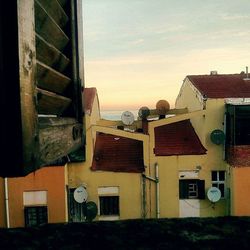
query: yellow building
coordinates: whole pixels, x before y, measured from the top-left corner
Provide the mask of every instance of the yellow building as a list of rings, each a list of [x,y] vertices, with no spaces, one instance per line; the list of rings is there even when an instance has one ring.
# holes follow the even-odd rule
[[[100,118],[98,99],[95,88],[85,89],[86,148],[86,163],[71,163],[67,165],[69,179],[68,184],[72,194],[77,187],[84,186],[88,194],[88,200],[96,202],[98,209],[97,220],[110,220],[134,218],[153,218],[203,216],[214,216],[227,215],[229,211],[229,205],[226,193],[227,186],[225,177],[226,163],[222,160],[223,148],[213,149],[212,143],[207,139],[206,130],[210,126],[203,123],[208,111],[203,109],[203,103],[188,112],[184,105],[176,110],[170,110],[166,113],[173,116],[159,115],[145,118],[129,123],[118,121],[107,121]],[[214,204],[207,199],[206,192],[212,186],[224,187],[223,198],[218,203]],[[85,220],[82,215],[84,209],[71,198],[71,221]],[[195,125],[200,125],[201,130],[194,129],[193,120]],[[216,125],[210,125],[211,129]],[[224,176],[223,182],[220,180]]]
[[[222,198],[218,203],[222,215],[228,214],[235,215],[250,215],[249,196],[250,160],[250,80],[247,74],[220,75],[215,71],[209,75],[191,76],[187,76],[184,81],[176,101],[176,108],[185,107],[190,112],[198,110],[206,110],[205,116],[197,117],[193,117],[191,121],[204,146],[206,147],[208,151],[200,172],[207,181],[207,186],[216,186],[221,189]]]
[[[143,144],[139,142],[143,140],[141,134],[139,140],[134,134],[109,127],[99,126],[100,118],[99,104],[96,89],[94,88],[86,88],[84,91],[84,101],[86,132],[86,161],[83,163],[70,163],[67,165],[68,173],[68,182],[70,194],[69,201],[69,206],[70,214],[69,221],[81,221],[85,219],[83,213],[84,208],[81,204],[77,204],[72,197],[74,192],[77,187],[82,186],[86,188],[88,195],[88,201],[94,201],[98,206],[98,220],[110,220],[136,218],[142,218],[141,197],[141,174],[144,169],[143,158]],[[120,166],[117,166],[115,161],[118,157],[113,157],[113,153],[117,154],[120,161]],[[135,160],[129,161],[131,154],[136,156]],[[101,163],[98,165],[98,156]],[[93,160],[97,163],[93,166]],[[107,141],[106,146],[102,144]],[[130,146],[135,150],[131,150]],[[114,152],[114,146],[116,149]]]

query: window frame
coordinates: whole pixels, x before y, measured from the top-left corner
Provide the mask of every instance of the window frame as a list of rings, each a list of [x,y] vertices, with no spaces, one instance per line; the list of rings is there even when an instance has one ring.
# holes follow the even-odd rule
[[[120,199],[119,195],[103,195],[99,196],[99,215],[103,217],[112,216],[120,216]],[[104,202],[106,202],[105,206],[107,206],[109,207],[104,208],[102,207]],[[110,199],[111,200],[113,197],[113,200],[112,201],[104,201]],[[114,207],[110,208],[109,205],[110,206],[114,205],[117,207]],[[107,212],[103,210],[108,210],[111,212]]]
[[[24,215],[25,227],[29,227],[36,226],[43,224],[47,224],[48,222],[48,207],[44,205],[40,206],[25,206],[24,209]],[[33,220],[37,221],[34,223],[30,222]],[[33,218],[29,218],[32,216],[33,216]],[[34,210],[34,212],[31,211]],[[43,217],[45,218],[42,218]]]
[[[211,186],[213,187],[217,187],[221,192],[221,199],[225,199],[226,197],[226,171],[224,170],[212,170],[211,173]],[[220,171],[222,173],[223,171],[224,175],[224,180],[220,180]],[[213,180],[213,173],[216,173],[216,180]],[[223,193],[220,187],[220,185],[223,185],[224,192]]]

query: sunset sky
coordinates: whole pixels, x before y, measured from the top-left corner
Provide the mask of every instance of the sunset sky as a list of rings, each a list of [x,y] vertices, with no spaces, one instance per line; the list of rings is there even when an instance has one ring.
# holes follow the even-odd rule
[[[85,63],[85,87],[97,87],[101,110],[125,110],[138,109],[142,106],[154,107],[159,98],[168,100],[172,108],[181,85],[186,75],[197,74],[209,74],[211,70],[216,70],[220,73],[239,73],[245,70],[246,65],[250,67],[250,0],[127,0],[84,0],[84,41]]]

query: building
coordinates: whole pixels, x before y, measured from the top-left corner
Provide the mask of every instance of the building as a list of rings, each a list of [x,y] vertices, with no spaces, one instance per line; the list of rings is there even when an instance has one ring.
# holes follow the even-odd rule
[[[8,213],[5,213],[0,219],[4,222],[3,226],[12,227],[10,228],[17,227],[32,226],[47,223],[54,223],[65,222],[68,220],[67,197],[67,178],[65,175],[65,166],[50,166],[48,167],[44,167],[24,177],[12,178],[5,178],[8,197],[4,196],[6,195],[0,196],[8,200],[4,207],[8,209]]]
[[[71,163],[67,165],[69,179],[68,183],[71,194],[78,186],[84,186],[88,193],[88,200],[96,202],[98,209],[98,215],[96,219],[101,220],[137,218],[153,218],[201,216],[205,217],[225,215],[229,214],[228,199],[224,199],[215,205],[206,198],[206,191],[213,185],[219,185],[216,179],[212,185],[211,170],[217,177],[225,168],[225,163],[219,168],[213,167],[214,155],[211,160],[205,144],[205,137],[203,133],[199,136],[192,123],[192,119],[203,120],[206,112],[203,108],[189,112],[184,108],[168,110],[167,114],[172,116],[158,115],[135,121],[131,124],[127,125],[119,121],[109,121],[100,119],[98,99],[95,88],[85,89],[85,116],[87,149],[86,154],[86,163]],[[71,221],[84,221],[83,207],[71,199]],[[220,185],[226,190],[227,185],[225,178]],[[204,132],[204,124],[200,124]],[[150,113],[157,113],[155,110]]]
[[[88,201],[92,201],[96,203],[98,207],[98,211],[97,220],[111,220],[135,218],[142,218],[141,201],[141,174],[144,170],[143,157],[143,144],[141,140],[134,139],[135,135],[126,136],[126,132],[106,126],[100,126],[101,120],[97,92],[95,88],[86,88],[84,91],[84,101],[86,132],[86,161],[78,163],[70,163],[67,165],[68,175],[68,182],[70,194],[69,201],[69,221],[81,221],[85,220],[84,215],[84,205],[75,203],[77,202],[72,198],[74,192],[77,187],[82,186],[86,188],[88,195]]]
[[[185,78],[176,101],[176,109],[171,109],[163,104],[163,110],[141,110],[141,117],[135,121],[127,112],[125,121],[113,121],[101,119],[97,90],[93,88],[84,88],[84,94],[83,105],[86,128],[86,152],[82,151],[85,162],[69,162],[65,167],[59,166],[45,167],[25,177],[17,178],[0,179],[1,205],[0,218],[1,226],[19,227],[39,224],[70,221],[75,222],[86,220],[86,204],[76,202],[74,194],[78,187],[83,187],[86,192],[87,203],[91,201],[97,205],[97,215],[94,220],[116,220],[142,218],[203,217],[232,215],[241,216],[250,216],[250,204],[248,200],[250,185],[250,80],[246,74],[221,75],[214,72],[209,75],[189,76]],[[220,199],[216,202],[211,202],[208,198],[207,192],[212,186],[220,189]],[[8,198],[5,192],[7,186]]]
[[[230,213],[223,212],[226,214],[245,216],[250,214],[250,206],[247,198],[248,196],[250,172],[250,80],[247,73],[222,75],[212,71],[210,75],[187,76],[184,81],[176,101],[176,108],[184,107],[188,108],[189,112],[200,110],[206,110],[206,114],[202,117],[195,117],[191,119],[193,125],[203,144],[207,149],[207,158],[205,168],[209,172],[206,174],[211,176],[210,185],[219,187],[222,193],[223,200],[219,203],[229,203]]]

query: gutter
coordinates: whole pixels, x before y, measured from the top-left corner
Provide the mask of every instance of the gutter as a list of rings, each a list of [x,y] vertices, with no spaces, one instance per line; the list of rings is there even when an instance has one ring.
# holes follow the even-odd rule
[[[160,217],[160,204],[159,187],[159,167],[157,163],[155,165],[155,178],[148,176],[147,176],[144,174],[142,174],[142,177],[151,181],[155,182],[156,184],[156,218],[159,219]]]
[[[5,202],[6,218],[7,228],[10,228],[10,223],[9,208],[9,204],[8,189],[8,179],[6,178],[4,178],[5,196]]]

